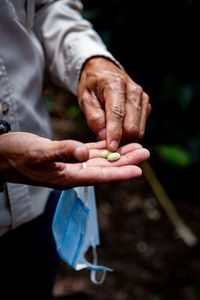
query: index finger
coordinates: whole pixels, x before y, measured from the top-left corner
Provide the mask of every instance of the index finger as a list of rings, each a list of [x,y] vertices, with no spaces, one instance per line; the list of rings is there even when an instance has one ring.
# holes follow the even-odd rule
[[[115,151],[118,147],[122,136],[123,120],[124,122],[125,112],[125,107],[126,95],[124,89],[124,85],[119,82],[119,85],[115,87],[115,85],[107,90],[105,94],[106,100],[105,99],[106,121],[106,134],[107,148],[112,151]]]

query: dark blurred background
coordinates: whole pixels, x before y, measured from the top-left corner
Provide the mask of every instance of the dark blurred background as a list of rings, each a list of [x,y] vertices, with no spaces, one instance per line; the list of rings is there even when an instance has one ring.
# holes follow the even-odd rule
[[[200,1],[190,0],[172,0],[154,1],[142,0],[138,1],[130,0],[88,0],[83,2],[85,9],[84,16],[90,20],[114,56],[119,60],[133,80],[139,84],[149,94],[152,106],[152,114],[148,121],[145,138],[143,144],[151,148],[152,156],[156,154],[156,159],[162,159],[162,168],[167,168],[163,181],[170,181],[180,188],[184,186],[183,196],[200,199],[198,188],[199,177],[197,172],[200,162],[200,128],[199,124],[200,76],[200,60],[199,25]],[[184,172],[184,177],[179,175]],[[160,166],[160,162],[155,168]]]
[[[148,120],[145,137],[141,143],[151,151],[149,162],[163,187],[180,215],[196,236],[200,240],[200,193],[199,186],[200,146],[199,106],[200,92],[200,60],[199,27],[200,1],[190,0],[153,0],[83,0],[85,18],[92,22],[95,29],[100,35],[111,52],[122,65],[135,82],[142,86],[145,92],[149,94],[152,106],[152,113]],[[95,286],[90,282],[88,270],[77,272],[63,263],[59,270],[55,287],[55,299],[126,300],[200,300],[200,247],[199,243],[190,248],[176,232],[154,193],[151,186],[146,178],[143,176],[138,179],[96,187],[96,193],[100,231],[101,245],[98,249],[100,263],[113,268],[114,272],[108,275],[103,286]],[[87,126],[75,99],[53,85],[49,80],[45,77],[44,97],[51,116],[56,139],[76,139],[86,142],[96,139]]]

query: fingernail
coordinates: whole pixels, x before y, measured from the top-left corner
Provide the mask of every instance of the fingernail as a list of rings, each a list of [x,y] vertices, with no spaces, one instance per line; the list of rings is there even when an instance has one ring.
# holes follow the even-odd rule
[[[109,146],[109,150],[115,151],[118,147],[119,144],[117,140],[113,140],[110,144]]]
[[[144,149],[146,153],[147,158],[151,157],[150,156],[150,151],[148,149],[144,148]]]
[[[84,146],[81,146],[77,147],[74,153],[74,156],[77,161],[82,161],[86,160],[88,155],[85,147]]]
[[[150,151],[148,149],[144,148],[138,148],[140,149],[136,149],[135,152],[139,152],[145,154],[146,155],[146,159],[150,157]]]
[[[106,138],[106,129],[104,128],[101,130],[100,131],[98,134],[98,137],[102,140]]]

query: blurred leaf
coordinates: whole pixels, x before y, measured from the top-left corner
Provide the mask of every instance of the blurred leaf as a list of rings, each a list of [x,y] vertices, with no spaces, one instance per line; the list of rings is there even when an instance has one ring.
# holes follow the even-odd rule
[[[182,167],[186,167],[190,165],[192,160],[189,152],[180,146],[178,145],[161,145],[157,147],[157,151],[161,157],[165,159],[167,161],[177,166]]]
[[[53,111],[54,107],[54,103],[53,99],[49,98],[51,97],[43,96],[43,98],[47,107],[48,111],[51,112]]]
[[[186,85],[182,85],[182,87],[180,87],[179,95],[178,99],[177,99],[181,108],[185,110],[189,108],[192,100],[193,98],[193,91],[191,87],[192,86]]]
[[[67,116],[71,118],[75,118],[79,116],[80,114],[80,108],[76,105],[71,105],[67,110]]]
[[[108,46],[111,41],[112,35],[112,34],[111,30],[106,29],[108,30],[99,30],[99,34],[103,40],[106,45]]]
[[[85,9],[83,12],[83,17],[88,20],[91,21],[96,20],[94,19],[100,18],[102,13],[102,9],[98,7],[97,8],[91,9]]]
[[[185,0],[186,4],[192,5],[194,2],[193,0]]]
[[[156,294],[151,296],[147,299],[150,300],[163,300],[163,297],[160,295]]]
[[[162,92],[161,90],[160,100],[164,103],[165,103],[169,104],[170,102],[177,103],[181,109],[186,110],[189,108],[194,98],[194,89],[190,83],[186,83],[182,82],[172,75],[167,75],[164,80],[163,85]]]
[[[198,131],[188,139],[188,148],[191,154],[192,158],[192,162],[193,164],[197,164],[200,163],[200,130],[196,130]]]
[[[198,282],[194,284],[195,289],[198,295],[200,295],[200,283]]]

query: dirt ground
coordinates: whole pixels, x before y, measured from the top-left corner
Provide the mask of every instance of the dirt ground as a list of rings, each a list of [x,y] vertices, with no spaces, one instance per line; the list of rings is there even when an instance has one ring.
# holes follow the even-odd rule
[[[90,280],[90,272],[86,270],[77,272],[65,264],[61,262],[54,288],[55,299],[134,300],[200,300],[200,247],[199,243],[194,247],[189,247],[180,239],[156,198],[146,179],[143,176],[137,179],[124,182],[108,184],[95,187],[97,201],[101,243],[98,250],[99,263],[112,268],[115,272],[108,273],[105,282],[101,285],[93,285]],[[44,93],[48,99],[55,136],[55,139],[76,139],[86,142],[96,140],[86,125],[83,116],[73,107],[76,101],[73,97],[67,97],[65,93],[47,84]],[[172,200],[180,214],[196,235],[200,239],[200,223],[199,219],[200,209],[199,194],[198,189],[190,188],[190,183],[181,170],[172,174],[170,169],[164,169],[158,165],[155,158],[149,159],[153,166],[157,167],[158,177],[164,180],[165,186],[170,194]]]

